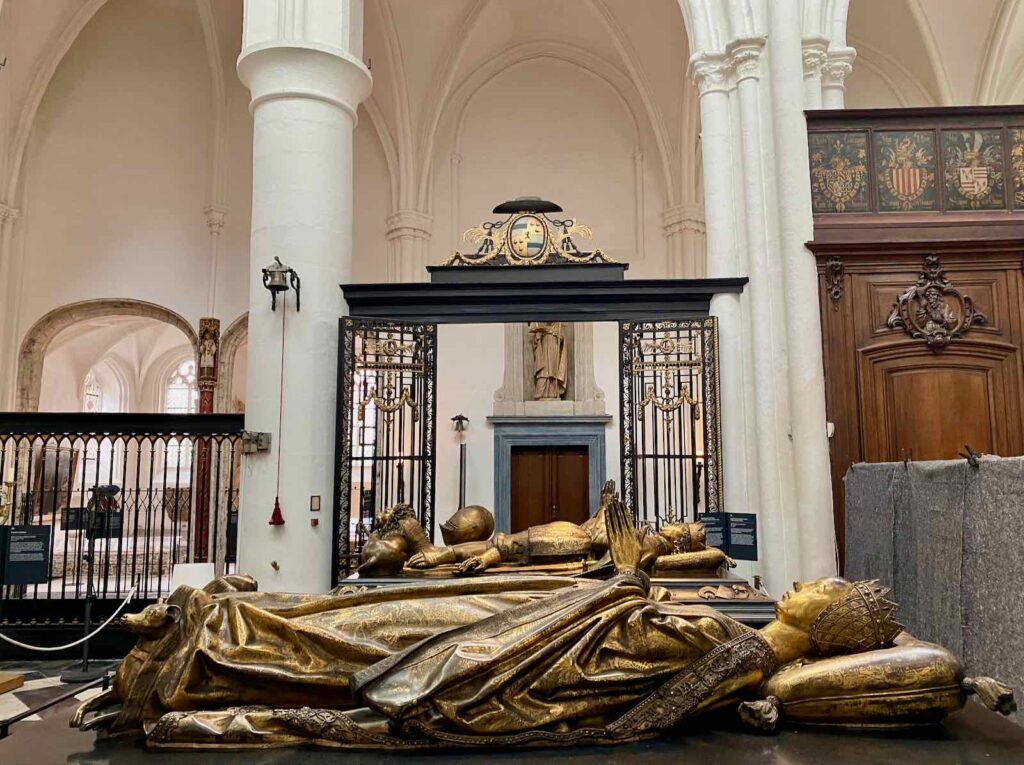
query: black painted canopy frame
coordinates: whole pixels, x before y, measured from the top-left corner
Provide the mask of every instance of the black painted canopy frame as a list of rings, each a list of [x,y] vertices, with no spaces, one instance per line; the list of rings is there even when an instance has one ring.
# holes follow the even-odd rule
[[[461,268],[445,274],[446,269],[432,268],[432,283],[352,284],[341,287],[350,314],[340,320],[334,504],[334,574],[336,584],[355,569],[363,542],[379,511],[393,502],[410,502],[432,536],[434,524],[436,325],[445,323],[524,323],[533,321],[617,322],[620,324],[621,408],[625,438],[636,442],[645,426],[635,417],[637,404],[646,397],[648,384],[655,384],[655,398],[664,397],[665,375],[632,375],[636,353],[643,355],[643,343],[657,342],[657,329],[669,331],[679,343],[692,338],[692,349],[700,355],[700,369],[686,368],[673,373],[673,397],[686,385],[697,405],[687,404],[681,414],[690,419],[685,433],[682,428],[666,441],[663,426],[658,444],[622,450],[622,475],[627,503],[638,522],[658,526],[674,516],[680,519],[722,509],[720,412],[718,402],[717,322],[709,316],[712,296],[725,293],[741,293],[748,279],[626,280],[622,278],[623,265],[542,268]],[[672,477],[672,505],[648,505],[636,488],[649,479],[654,482],[655,465],[672,464],[674,473],[657,467],[658,482]],[[664,412],[651,402],[650,410],[664,423]]]

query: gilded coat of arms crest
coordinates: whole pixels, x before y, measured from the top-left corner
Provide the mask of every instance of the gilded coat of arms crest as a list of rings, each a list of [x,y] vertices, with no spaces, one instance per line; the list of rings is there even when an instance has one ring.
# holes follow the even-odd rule
[[[944,131],[943,136],[948,204],[951,209],[974,209],[994,207],[999,208],[1003,206],[1003,180],[1002,137],[1000,131],[984,130],[968,130],[964,131]]]
[[[465,231],[463,238],[467,243],[478,246],[476,252],[471,254],[456,252],[442,265],[470,265],[525,266],[570,264],[614,263],[599,249],[589,252],[582,251],[573,240],[574,235],[589,240],[593,235],[591,229],[574,218],[549,217],[549,214],[562,213],[562,208],[556,204],[536,197],[522,197],[497,205],[492,212],[509,214],[504,220],[482,223]]]
[[[934,153],[930,144],[930,136],[926,139],[914,134],[880,135],[879,158],[881,169],[879,176],[883,189],[893,198],[888,208],[908,211],[922,208],[927,193],[933,190],[935,177],[933,169]]]
[[[864,177],[867,171],[865,146],[847,147],[840,139],[833,139],[828,147],[813,151],[810,158],[812,181],[815,190],[831,203],[834,212],[844,212],[849,204],[857,198],[862,188]]]

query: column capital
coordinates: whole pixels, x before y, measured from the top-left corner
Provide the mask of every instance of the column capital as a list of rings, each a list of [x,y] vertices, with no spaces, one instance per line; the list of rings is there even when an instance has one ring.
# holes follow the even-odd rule
[[[212,203],[207,205],[203,208],[206,220],[206,224],[212,236],[213,235],[218,235],[221,231],[225,223],[228,210],[226,206],[220,204]]]
[[[247,0],[244,13],[242,49],[237,62],[238,75],[252,94],[250,112],[266,101],[282,98],[318,100],[333,104],[347,111],[355,123],[357,106],[369,95],[372,79],[368,69],[360,59],[362,52],[362,20],[361,3],[356,0],[298,3],[291,0]]]
[[[671,237],[686,231],[692,231],[701,234],[705,233],[704,209],[702,204],[693,202],[681,204],[666,208],[662,212],[662,228],[666,237]]]
[[[827,51],[829,40],[822,36],[807,36],[802,39],[803,71],[805,77],[815,76],[819,74],[827,61],[828,55]]]
[[[767,36],[754,36],[738,38],[729,43],[726,48],[729,63],[735,71],[735,78],[737,82],[747,79],[758,79],[760,75],[761,59]]]
[[[827,51],[827,59],[823,67],[823,72],[835,85],[842,86],[846,78],[852,71],[854,61],[856,57],[856,49],[849,47],[831,49]]]
[[[734,69],[725,54],[696,53],[689,60],[689,73],[701,96],[714,92],[727,92],[734,87]]]
[[[406,238],[429,240],[431,236],[433,217],[428,214],[416,210],[405,209],[394,212],[385,219],[385,235],[387,240]]]

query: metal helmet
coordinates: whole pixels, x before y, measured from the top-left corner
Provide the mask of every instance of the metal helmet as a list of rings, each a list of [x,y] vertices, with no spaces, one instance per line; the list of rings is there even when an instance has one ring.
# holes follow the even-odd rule
[[[441,526],[441,533],[446,545],[453,545],[466,542],[483,541],[489,539],[494,532],[495,522],[492,513],[485,507],[478,505],[469,505],[460,509],[445,521]]]

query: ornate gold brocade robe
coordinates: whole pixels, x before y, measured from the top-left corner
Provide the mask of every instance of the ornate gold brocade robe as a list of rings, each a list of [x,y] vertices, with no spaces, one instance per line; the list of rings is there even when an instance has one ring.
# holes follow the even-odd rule
[[[643,577],[619,576],[605,583],[550,577],[504,577],[424,583],[334,596],[208,595],[195,590],[174,593],[186,611],[166,646],[139,646],[118,675],[118,692],[125,705],[118,727],[144,726],[154,747],[272,746],[301,743],[366,748],[559,744],[631,740],[653,735],[743,685],[755,684],[771,670],[771,652],[757,633],[709,609],[673,604],[659,588],[650,594]]]

